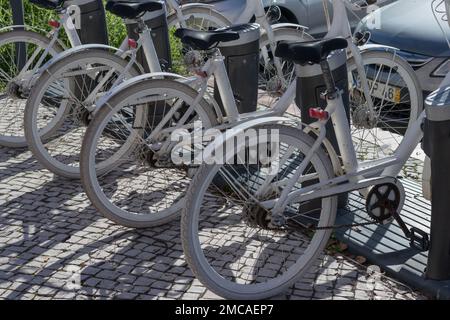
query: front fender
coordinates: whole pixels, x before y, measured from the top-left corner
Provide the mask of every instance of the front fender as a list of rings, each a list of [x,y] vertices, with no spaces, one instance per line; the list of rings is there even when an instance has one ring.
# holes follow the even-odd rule
[[[224,150],[222,146],[226,146],[228,141],[234,140],[234,138],[248,130],[254,127],[266,124],[277,123],[291,123],[295,120],[285,117],[264,117],[257,119],[246,121],[238,125],[227,130],[220,135],[215,137],[214,141],[205,148],[204,152],[198,155],[195,160],[195,163],[208,163],[212,164],[216,162],[215,161],[216,150]],[[223,159],[225,162],[230,160],[234,156],[235,150],[233,147],[233,150],[225,150],[226,153]],[[250,139],[249,144],[258,143]],[[243,146],[242,143],[236,146],[239,151],[239,147]],[[246,142],[244,138],[244,145]]]

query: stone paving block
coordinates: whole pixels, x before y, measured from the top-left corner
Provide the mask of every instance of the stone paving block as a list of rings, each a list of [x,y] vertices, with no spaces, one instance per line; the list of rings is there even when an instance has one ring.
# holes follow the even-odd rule
[[[28,151],[0,148],[0,298],[21,299],[192,299],[214,299],[218,297],[202,285],[193,275],[185,261],[181,244],[179,220],[164,226],[139,230],[121,227],[101,216],[90,204],[80,184],[64,179],[56,179],[54,175],[40,167]],[[421,299],[426,297],[399,284],[389,283],[386,279],[368,286],[368,272],[340,255],[332,256],[324,254],[305,275],[303,279],[277,298],[282,299]],[[276,254],[269,258],[272,268],[267,270],[267,276],[274,272],[282,260]],[[235,232],[213,240],[220,245],[241,235]],[[246,256],[249,264],[255,259]],[[74,284],[73,290],[66,289]]]

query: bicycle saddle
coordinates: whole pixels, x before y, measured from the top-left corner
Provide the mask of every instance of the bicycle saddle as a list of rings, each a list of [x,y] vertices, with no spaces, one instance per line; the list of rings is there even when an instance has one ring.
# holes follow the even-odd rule
[[[207,50],[221,42],[228,42],[240,39],[239,33],[232,31],[238,26],[231,26],[233,27],[222,28],[217,30],[207,31],[201,31],[181,28],[175,31],[175,36],[181,39],[182,43],[190,46],[194,49],[199,50]]]
[[[65,0],[28,0],[32,3],[40,7],[53,10],[57,9],[61,7]]]
[[[163,8],[163,4],[160,2],[151,1],[143,2],[130,2],[112,1],[108,1],[105,8],[112,13],[122,18],[130,19],[134,19],[139,17],[145,13],[145,12],[149,12],[161,10]]]
[[[275,51],[275,55],[280,58],[293,61],[299,64],[304,64],[308,63],[317,64],[328,57],[331,52],[335,50],[344,49],[348,46],[347,40],[341,37],[331,39],[317,40],[304,42],[288,43],[280,43]]]

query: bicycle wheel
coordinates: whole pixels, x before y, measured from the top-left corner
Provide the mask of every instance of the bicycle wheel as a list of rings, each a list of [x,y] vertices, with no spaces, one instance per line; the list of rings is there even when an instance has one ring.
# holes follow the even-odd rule
[[[407,129],[419,116],[423,108],[423,96],[421,88],[414,71],[408,63],[391,52],[385,51],[367,51],[362,53],[362,57],[371,95],[374,108],[372,113],[362,89],[361,82],[354,59],[350,59],[348,63],[349,77],[351,124],[352,136],[359,160],[371,160],[383,158],[392,155],[400,144]]]
[[[263,208],[260,201],[278,199],[286,182],[301,165],[305,165],[301,179],[296,183],[294,190],[319,182],[324,182],[334,176],[330,162],[323,150],[319,150],[307,164],[304,159],[314,142],[312,138],[296,128],[278,125],[259,127],[258,132],[265,129],[279,137],[278,170],[274,173],[272,168],[243,159],[239,155],[252,154],[241,148],[237,148],[232,159],[242,161],[238,164],[215,164],[201,166],[188,191],[182,215],[181,236],[186,259],[194,275],[209,289],[221,296],[232,299],[264,299],[280,293],[295,283],[314,262],[325,247],[331,233],[329,229],[319,230],[315,227],[331,226],[334,222],[337,208],[337,197],[324,198],[317,200],[288,205],[282,214],[285,223],[274,225],[271,211]],[[264,183],[269,174],[273,174],[274,179]]]
[[[273,39],[269,39],[268,34],[264,32],[261,37],[260,46],[259,90],[258,99],[259,105],[269,108],[273,106],[283,94],[295,78],[295,65],[292,61],[288,61],[274,57],[271,50],[271,46],[275,47],[281,42],[301,42],[314,40],[314,38],[302,30],[298,30],[293,28],[279,28],[273,30]],[[300,116],[299,110],[293,105],[288,110],[289,113]],[[275,61],[281,65],[281,73],[276,69]]]
[[[139,75],[138,71],[131,67],[127,67],[128,62],[113,53],[99,49],[88,49],[70,55],[51,65],[39,78],[30,94],[25,110],[24,121],[26,138],[31,151],[38,161],[46,168],[56,174],[70,178],[79,178],[79,155],[84,134],[91,117],[91,112],[98,98],[106,94],[117,81],[119,76],[124,76],[123,80]]]
[[[168,80],[144,80],[109,98],[108,102],[98,111],[88,129],[83,142],[81,157],[81,175],[84,188],[93,205],[107,218],[125,226],[139,228],[161,225],[177,217],[184,202],[185,191],[190,182],[185,166],[173,165],[171,141],[172,133],[175,129],[184,129],[192,132],[193,121],[200,121],[203,128],[209,128],[216,124],[217,117],[210,106],[202,99],[194,105],[193,103],[198,93],[190,87],[179,82]],[[133,125],[117,119],[125,119],[122,114],[129,113],[139,108],[148,108],[148,117]],[[106,174],[99,174],[98,167],[109,167]]]
[[[0,34],[0,145],[10,147],[22,147],[26,146],[24,131],[23,115],[27,98],[30,90],[28,82],[36,69],[63,50],[57,44],[50,48],[50,40],[44,36],[35,32],[20,30],[13,30]],[[48,53],[45,53],[45,48],[49,48]]]
[[[206,30],[215,29],[228,26],[232,24],[226,17],[215,10],[211,8],[199,7],[191,7],[189,8],[184,8],[182,12],[185,19],[183,22],[180,22],[175,12],[170,14],[167,18],[169,28],[177,28],[184,27],[196,30]]]

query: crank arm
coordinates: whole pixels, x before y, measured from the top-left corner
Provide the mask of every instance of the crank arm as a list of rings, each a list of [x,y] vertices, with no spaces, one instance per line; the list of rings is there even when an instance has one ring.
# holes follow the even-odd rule
[[[430,244],[429,235],[425,232],[415,227],[408,228],[408,227],[401,217],[398,212],[392,212],[392,215],[401,228],[405,235],[410,241],[410,247],[414,248],[421,251],[428,251]]]
[[[365,189],[375,185],[387,183],[395,183],[397,179],[393,177],[387,176],[385,177],[377,177],[364,179],[354,183],[348,181],[344,181],[340,183],[334,183],[331,185],[326,185],[321,187],[313,186],[303,188],[293,192],[288,196],[286,205],[319,199],[329,197],[362,189]],[[261,205],[268,210],[273,208],[279,199],[273,199],[262,202]]]

